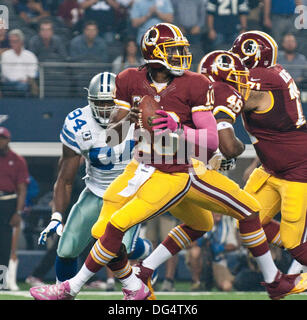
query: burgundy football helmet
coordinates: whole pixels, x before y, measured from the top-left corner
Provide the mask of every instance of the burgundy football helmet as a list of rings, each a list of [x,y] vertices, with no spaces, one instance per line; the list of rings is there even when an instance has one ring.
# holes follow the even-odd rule
[[[172,24],[166,23],[160,23],[149,28],[142,37],[141,44],[141,51],[145,62],[151,64],[151,67],[156,68],[161,68],[161,64],[168,69],[173,74],[179,76],[183,74],[184,70],[187,70],[191,68],[192,55],[189,51],[189,42],[178,27]]]
[[[234,53],[238,54],[244,63],[249,69],[257,67],[270,67],[276,64],[277,57],[278,51],[278,45],[272,37],[266,33],[261,31],[249,31],[241,34],[236,38],[230,51]]]
[[[198,72],[208,77],[212,81],[221,81],[226,82],[236,88],[240,94],[242,94],[245,100],[247,100],[249,96],[250,92],[250,87],[248,83],[249,71],[245,66],[241,59],[235,54],[231,52],[223,50],[216,50],[205,55],[201,60],[198,67]]]

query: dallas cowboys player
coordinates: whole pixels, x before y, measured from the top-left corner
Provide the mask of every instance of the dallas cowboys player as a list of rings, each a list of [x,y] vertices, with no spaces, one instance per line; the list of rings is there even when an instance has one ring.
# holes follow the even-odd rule
[[[92,239],[91,228],[98,218],[103,202],[102,197],[107,187],[124,169],[129,160],[134,145],[133,136],[133,128],[129,130],[127,137],[122,143],[113,148],[107,147],[105,129],[109,121],[110,114],[115,105],[113,99],[113,94],[115,87],[115,74],[108,72],[103,72],[94,76],[89,84],[88,93],[88,105],[82,108],[78,108],[69,113],[66,118],[60,136],[62,144],[62,155],[59,162],[59,173],[54,186],[52,214],[50,224],[40,233],[39,244],[45,244],[48,237],[55,232],[61,236],[57,249],[56,268],[57,281],[64,281],[74,276],[77,272],[77,258],[86,247]],[[145,257],[151,250],[151,243],[138,237],[140,229],[140,224],[127,231],[123,240],[131,259],[137,259]],[[63,231],[62,216],[70,201],[73,182],[79,167],[82,156],[85,160],[86,164],[85,188],[81,193],[78,200],[71,209]]]

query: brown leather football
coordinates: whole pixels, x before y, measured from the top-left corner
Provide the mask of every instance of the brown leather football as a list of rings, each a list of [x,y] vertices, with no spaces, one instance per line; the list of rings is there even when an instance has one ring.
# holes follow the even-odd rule
[[[140,128],[145,129],[151,132],[152,130],[152,120],[155,118],[159,118],[160,116],[155,113],[155,111],[161,109],[160,105],[158,103],[152,96],[146,95],[144,96],[143,96],[139,103],[138,107],[141,112],[141,116],[140,116],[138,124],[139,124]]]

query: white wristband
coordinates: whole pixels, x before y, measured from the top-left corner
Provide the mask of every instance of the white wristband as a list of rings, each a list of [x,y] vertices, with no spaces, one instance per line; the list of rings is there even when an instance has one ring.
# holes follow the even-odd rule
[[[62,214],[58,212],[54,212],[51,217],[51,220],[57,220],[61,222],[62,222]]]
[[[220,121],[222,122],[217,123],[217,129],[218,131],[229,128],[233,129],[233,127],[231,123],[224,121]]]

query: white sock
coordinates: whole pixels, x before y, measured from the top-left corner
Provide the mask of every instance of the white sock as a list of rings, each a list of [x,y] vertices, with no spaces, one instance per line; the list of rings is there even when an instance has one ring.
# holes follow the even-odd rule
[[[90,271],[86,266],[84,263],[83,265],[79,272],[73,278],[69,279],[70,289],[71,287],[71,293],[73,296],[77,295],[83,286],[95,273]]]
[[[262,272],[264,279],[265,282],[267,283],[271,283],[273,282],[278,271],[278,270],[274,262],[270,250],[263,255],[256,257],[255,258],[256,261],[259,267]]]
[[[118,279],[124,288],[133,291],[135,291],[141,288],[141,284],[142,284],[141,280],[137,277],[136,276],[133,271],[132,271],[131,275],[128,277],[124,279]]]
[[[160,244],[142,263],[143,266],[151,269],[154,270],[170,258],[172,257],[172,255],[170,251],[162,244]]]

